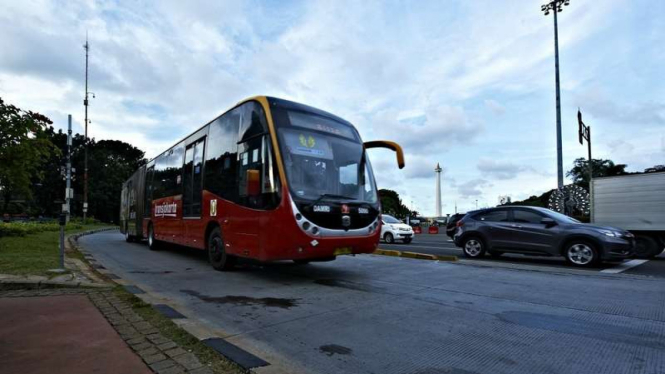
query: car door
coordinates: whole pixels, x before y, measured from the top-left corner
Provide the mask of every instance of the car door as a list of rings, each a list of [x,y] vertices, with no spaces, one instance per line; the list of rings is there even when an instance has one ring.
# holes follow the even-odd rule
[[[558,226],[551,226],[541,223],[542,219],[547,217],[545,215],[534,210],[526,209],[516,208],[511,211],[510,219],[511,227],[514,231],[512,247],[530,252],[541,253],[551,253],[551,249],[553,241],[559,230]]]
[[[480,232],[488,239],[490,247],[499,248],[503,248],[509,245],[512,239],[512,233],[511,222],[509,222],[508,209],[496,209],[482,212],[478,214],[473,218],[480,223],[478,227]]]

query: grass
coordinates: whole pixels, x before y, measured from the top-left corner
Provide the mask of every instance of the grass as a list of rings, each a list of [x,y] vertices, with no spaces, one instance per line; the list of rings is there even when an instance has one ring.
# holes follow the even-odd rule
[[[37,275],[50,276],[47,270],[59,267],[59,231],[43,231],[45,232],[34,233],[23,236],[0,237],[0,274],[27,275]],[[71,234],[104,227],[108,227],[108,225],[80,225],[75,228],[66,231],[67,234]]]
[[[122,287],[118,286],[114,290],[117,296],[122,300],[132,306],[133,310],[145,320],[160,331],[161,334],[177,343],[180,347],[196,355],[203,364],[210,368],[215,373],[245,373],[245,371],[232,362],[225,359],[212,349],[204,344],[186,331],[175,324],[171,320],[155,310],[151,306],[132,294],[128,292]]]

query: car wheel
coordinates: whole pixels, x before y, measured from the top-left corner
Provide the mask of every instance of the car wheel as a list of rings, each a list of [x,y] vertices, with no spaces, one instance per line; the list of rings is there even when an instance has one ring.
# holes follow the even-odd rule
[[[386,243],[390,244],[394,243],[394,236],[389,232],[384,235],[384,239]]]
[[[150,250],[158,250],[160,246],[160,242],[159,241],[155,239],[154,229],[152,223],[148,225],[148,246]]]
[[[406,244],[408,244],[412,242],[412,238],[406,238],[402,241]]]
[[[466,257],[473,258],[478,258],[482,257],[485,253],[485,246],[483,242],[480,238],[474,237],[465,238],[462,246],[463,252]]]
[[[221,232],[219,228],[214,228],[211,232],[208,238],[207,244],[209,261],[214,269],[222,271],[229,270],[234,267],[236,258],[233,256],[227,254],[225,250],[225,245],[221,235]]]
[[[599,263],[599,255],[594,245],[586,241],[574,240],[576,241],[569,242],[566,246],[565,253],[566,260],[571,264],[578,267],[589,267]]]
[[[659,247],[658,243],[653,237],[647,236],[637,235],[635,238],[635,257],[641,259],[648,259],[654,257],[663,251]]]

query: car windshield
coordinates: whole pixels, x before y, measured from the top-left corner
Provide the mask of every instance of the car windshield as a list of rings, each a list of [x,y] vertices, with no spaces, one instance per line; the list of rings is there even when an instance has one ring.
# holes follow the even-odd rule
[[[399,223],[401,222],[392,216],[388,215],[382,215],[382,219],[385,223],[394,224]]]
[[[371,167],[363,146],[355,131],[348,125],[317,115],[296,111],[286,111],[287,115],[282,117],[288,119],[288,123],[280,123],[278,132],[285,169],[291,192],[296,198],[312,200],[334,195],[360,202],[376,203],[378,199]]]
[[[557,212],[547,209],[543,209],[542,211],[549,216],[557,221],[565,223],[582,223],[578,220],[573,218]]]

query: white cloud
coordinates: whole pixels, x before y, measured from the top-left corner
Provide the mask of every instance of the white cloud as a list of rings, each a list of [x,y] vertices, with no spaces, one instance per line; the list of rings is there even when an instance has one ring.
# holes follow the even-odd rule
[[[74,114],[75,130],[83,131],[83,41],[88,29],[91,43],[90,88],[98,97],[90,102],[91,136],[129,141],[153,156],[243,98],[263,93],[298,101],[329,111],[354,122],[365,139],[397,140],[407,153],[407,169],[396,171],[393,153],[373,150],[371,156],[380,187],[396,189],[427,214],[433,214],[434,166],[440,161],[444,169],[444,211],[457,203],[471,207],[470,196],[493,203],[500,194],[520,195],[549,187],[555,154],[515,128],[527,127],[535,133],[543,123],[553,123],[553,56],[551,19],[543,17],[537,4],[524,0],[506,3],[499,7],[493,1],[422,1],[417,3],[335,2],[274,3],[225,1],[161,1],[156,3],[67,1],[59,2],[45,0],[32,2],[6,1],[0,14],[0,94],[7,102],[51,116],[58,127],[65,127],[67,113]],[[665,153],[662,125],[665,121],[659,77],[662,69],[655,61],[662,61],[662,21],[653,17],[646,0],[639,0],[623,14],[616,12],[618,1],[575,0],[560,17],[560,44],[564,114],[581,106],[597,136],[594,154],[628,158],[638,166],[648,167]],[[604,45],[623,38],[620,55]],[[636,132],[628,126],[638,123],[643,134],[639,139],[626,139]],[[506,135],[521,141],[519,149],[510,149]],[[565,158],[584,151],[564,146]],[[572,134],[570,121],[564,120],[564,130]]]

